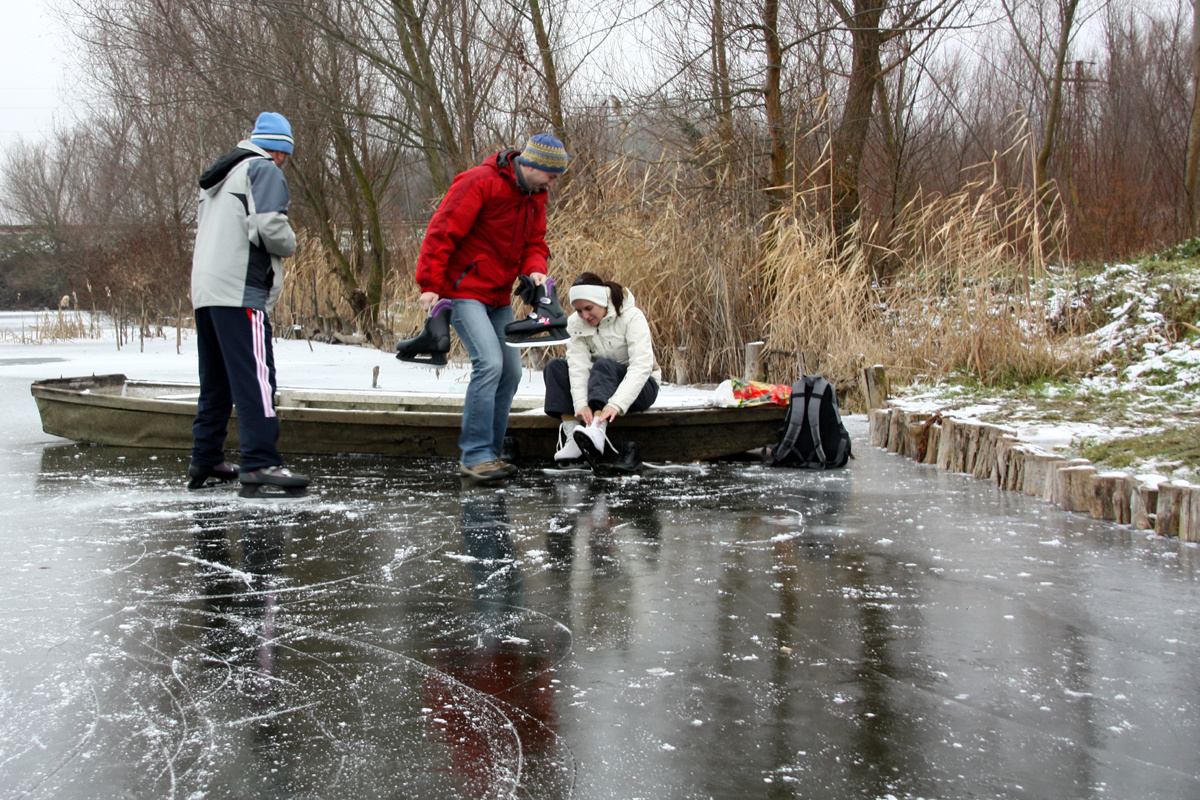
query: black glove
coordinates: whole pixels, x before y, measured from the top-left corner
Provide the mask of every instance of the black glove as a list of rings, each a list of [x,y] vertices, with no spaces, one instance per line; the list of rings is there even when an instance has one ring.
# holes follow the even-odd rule
[[[533,307],[536,305],[537,295],[537,285],[530,276],[522,274],[519,277],[518,287],[514,290],[514,295],[520,297],[528,306]]]

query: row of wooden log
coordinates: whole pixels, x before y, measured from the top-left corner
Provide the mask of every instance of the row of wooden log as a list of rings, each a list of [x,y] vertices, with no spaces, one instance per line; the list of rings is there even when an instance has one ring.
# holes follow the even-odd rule
[[[1108,520],[1191,542],[1200,541],[1200,487],[1180,481],[1168,481],[1159,476],[1135,476],[1122,472],[1099,472],[1088,460],[1049,453],[1018,439],[1014,429],[992,424],[894,408],[871,410],[869,434],[871,444],[942,469],[992,480],[1001,488],[1047,499],[1068,511],[1086,513],[1097,519]]]

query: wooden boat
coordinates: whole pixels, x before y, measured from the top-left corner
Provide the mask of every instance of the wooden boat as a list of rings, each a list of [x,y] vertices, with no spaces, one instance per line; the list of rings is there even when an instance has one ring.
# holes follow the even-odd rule
[[[404,457],[457,457],[463,396],[459,394],[392,393],[379,391],[341,391],[281,388],[277,394],[277,412],[281,423],[280,450],[286,454],[326,454],[357,453]],[[123,374],[36,381],[31,387],[46,433],[81,442],[134,447],[184,450],[192,448],[191,430],[198,396],[198,384],[128,380]],[[646,461],[681,461],[708,460],[736,456],[774,441],[786,410],[782,407],[726,408],[706,406],[660,408],[619,418],[609,426],[609,439],[619,446],[625,440],[637,441]],[[523,457],[550,459],[555,448],[558,421],[542,413],[541,399],[517,396],[509,422],[509,434],[517,439]],[[227,449],[237,450],[236,415],[231,421]]]

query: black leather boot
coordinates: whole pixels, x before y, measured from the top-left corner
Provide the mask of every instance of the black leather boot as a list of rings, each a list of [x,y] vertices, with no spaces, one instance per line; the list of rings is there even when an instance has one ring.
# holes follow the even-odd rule
[[[400,342],[396,344],[397,358],[402,361],[438,368],[447,366],[447,355],[451,348],[450,333],[450,317],[452,305],[450,299],[441,299],[433,306],[422,330],[417,336]]]

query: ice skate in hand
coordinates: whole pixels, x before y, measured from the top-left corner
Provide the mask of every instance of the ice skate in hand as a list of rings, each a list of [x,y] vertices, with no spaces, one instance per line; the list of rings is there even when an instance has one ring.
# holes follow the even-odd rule
[[[442,299],[433,305],[423,329],[417,336],[397,343],[396,348],[398,360],[434,368],[444,368],[447,364],[447,355],[451,349],[450,330],[450,317],[452,305],[450,299]]]
[[[522,275],[516,294],[533,308],[525,319],[512,322],[505,326],[506,345],[517,348],[542,347],[563,344],[569,337],[566,330],[567,318],[558,300],[552,278],[547,277],[543,284],[537,286],[529,276]]]

